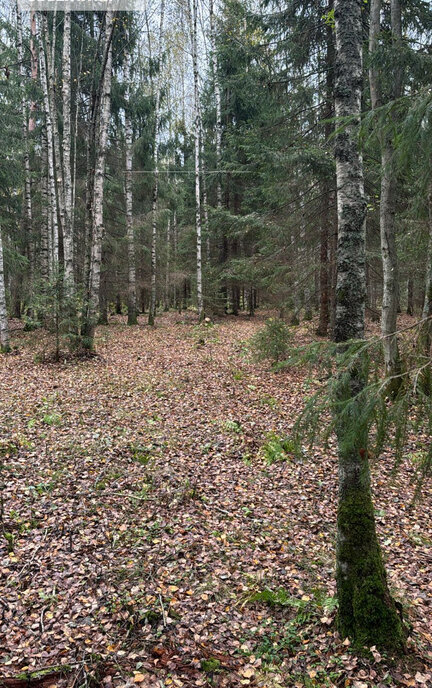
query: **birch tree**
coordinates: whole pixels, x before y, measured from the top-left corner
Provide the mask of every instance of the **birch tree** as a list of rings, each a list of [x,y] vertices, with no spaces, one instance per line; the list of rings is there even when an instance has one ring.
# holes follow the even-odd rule
[[[347,373],[341,375],[336,384],[334,405],[339,459],[339,496],[337,522],[337,584],[339,607],[338,624],[341,635],[352,639],[357,646],[377,646],[399,651],[404,645],[403,627],[394,602],[390,595],[380,548],[377,537],[370,483],[370,474],[367,446],[367,428],[362,422],[365,399],[363,393],[366,381],[366,364],[360,356],[352,362]],[[335,0],[336,49],[335,80],[335,110],[337,120],[344,123],[336,138],[335,151],[337,182],[338,235],[335,340],[340,343],[364,338],[365,286],[365,205],[362,161],[359,149],[359,134],[362,81],[362,0]]]
[[[395,216],[396,206],[397,182],[394,160],[394,150],[392,130],[394,115],[390,112],[389,121],[380,137],[381,153],[380,227],[380,232],[383,273],[383,292],[381,326],[386,374],[389,377],[397,375],[400,371],[400,362],[396,332],[397,326],[398,292],[399,287]],[[379,45],[380,30],[381,0],[372,0],[370,25],[369,48],[371,63],[369,74],[372,109],[376,108],[384,104],[384,97],[378,69],[376,65],[376,52]],[[402,40],[401,17],[401,8],[399,0],[391,0],[391,32],[394,46],[400,47]],[[396,99],[402,95],[402,68],[399,60],[394,62],[394,77],[391,98]],[[394,391],[398,388],[398,378],[394,378],[392,384]]]
[[[91,258],[88,291],[88,300],[83,327],[83,344],[85,348],[94,349],[94,337],[98,316],[102,253],[102,243],[104,231],[103,218],[104,182],[106,154],[110,116],[112,73],[112,42],[115,20],[115,14],[111,11],[107,11],[105,21],[105,41],[101,80],[102,85],[96,160],[94,179],[94,187],[93,200]]]
[[[198,58],[197,51],[197,19],[198,11],[197,0],[192,0],[192,18],[191,33],[192,55],[194,82],[194,150],[195,172],[195,214],[196,236],[196,267],[197,289],[197,298],[198,318],[200,323],[204,318],[204,311],[202,281],[202,238],[201,215],[200,162],[200,127],[199,88]]]
[[[50,263],[54,272],[57,268],[59,259],[59,233],[57,213],[57,201],[55,171],[53,136],[53,123],[50,102],[47,72],[46,53],[46,45],[39,34],[39,67],[45,115],[47,146],[48,191],[49,205],[49,220],[52,230],[52,240],[50,243],[51,252]]]
[[[221,102],[221,91],[219,79],[217,54],[216,50],[215,27],[214,0],[210,0],[209,15],[210,13],[210,40],[212,67],[216,110],[216,125],[215,129],[216,147],[216,168],[218,172],[217,177],[216,198],[217,196],[217,208],[221,210],[222,204],[222,188],[220,174],[221,155],[222,143],[222,125]]]
[[[24,59],[23,33],[22,18],[21,11],[17,2],[16,12],[17,14],[17,46],[22,95],[21,100],[22,122],[23,155],[24,173],[23,221],[24,229],[28,243],[30,263],[30,282],[33,265],[33,253],[32,246],[33,242],[32,231],[32,209],[31,186],[31,174],[30,163],[28,125],[29,125],[26,93],[25,84],[26,73]]]
[[[132,148],[132,125],[130,109],[130,102],[131,84],[133,80],[133,69],[131,49],[129,49],[127,57],[127,65],[126,69],[127,77],[126,93],[125,116],[125,164],[126,168],[125,177],[126,224],[127,236],[128,270],[128,324],[133,325],[137,324],[136,286],[136,273],[135,242],[133,222],[133,197],[132,174],[133,155]]]
[[[64,277],[68,289],[73,288],[74,278],[73,249],[72,216],[72,180],[71,157],[71,11],[64,11],[63,47],[62,74],[63,118],[63,169],[64,191],[64,214],[63,237],[64,265]]]
[[[8,323],[6,301],[5,280],[4,273],[3,250],[2,237],[2,233],[0,228],[0,353],[7,353],[10,349],[9,327]]]
[[[162,62],[164,31],[164,22],[165,0],[161,0],[160,11],[159,40],[159,49],[157,65],[157,75],[155,93],[154,91],[155,101],[154,148],[153,152],[154,174],[154,182],[152,196],[152,218],[151,241],[151,289],[148,324],[154,326],[156,311],[156,271],[157,267],[156,263],[157,259],[156,253],[157,235],[157,211],[159,187],[159,159],[158,136],[160,121],[161,92],[162,80]]]

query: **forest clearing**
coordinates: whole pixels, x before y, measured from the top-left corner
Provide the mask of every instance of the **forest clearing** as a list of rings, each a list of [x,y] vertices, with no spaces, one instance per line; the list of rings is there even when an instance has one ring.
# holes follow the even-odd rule
[[[306,366],[272,372],[267,364],[252,361],[248,342],[265,318],[226,318],[212,326],[197,326],[195,315],[171,313],[160,317],[157,328],[128,327],[119,315],[97,331],[98,356],[89,360],[42,364],[33,360],[46,342],[32,333],[13,332],[17,353],[2,361],[0,376],[4,514],[1,567],[1,676],[16,676],[36,668],[65,666],[64,674],[49,676],[49,685],[158,686],[413,686],[430,684],[432,653],[431,602],[432,536],[430,491],[412,507],[417,437],[412,437],[404,464],[393,478],[393,457],[386,452],[372,467],[377,527],[384,552],[392,593],[402,602],[413,631],[408,653],[401,663],[391,661],[374,648],[366,657],[358,656],[336,632],[334,567],[337,490],[336,448],[305,450],[303,458],[281,448],[269,454],[269,440],[287,437],[305,397],[317,383]],[[314,338],[311,323],[296,328],[296,340],[304,342]]]

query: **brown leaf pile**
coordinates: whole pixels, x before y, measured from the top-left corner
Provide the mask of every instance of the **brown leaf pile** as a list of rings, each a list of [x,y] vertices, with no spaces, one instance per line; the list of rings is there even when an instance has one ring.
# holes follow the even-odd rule
[[[0,677],[8,688],[12,678],[31,688],[36,688],[37,668],[54,668],[50,685],[89,686],[268,686],[345,686],[430,685],[432,673],[431,493],[411,509],[416,438],[397,477],[391,478],[392,457],[386,455],[374,468],[377,521],[393,590],[404,605],[413,630],[408,657],[400,664],[372,650],[368,659],[355,656],[334,629],[334,549],[337,472],[334,452],[315,450],[268,466],[260,450],[269,432],[286,437],[314,381],[305,369],[285,370],[276,374],[250,360],[246,343],[263,321],[228,318],[213,327],[199,327],[175,314],[167,314],[153,330],[143,326],[128,328],[120,318],[98,332],[98,358],[54,364],[34,363],[36,336],[14,332],[18,354],[0,359],[1,441],[3,516],[0,537]],[[259,596],[265,590],[284,590],[289,603],[269,606]],[[299,341],[310,335],[299,327]]]

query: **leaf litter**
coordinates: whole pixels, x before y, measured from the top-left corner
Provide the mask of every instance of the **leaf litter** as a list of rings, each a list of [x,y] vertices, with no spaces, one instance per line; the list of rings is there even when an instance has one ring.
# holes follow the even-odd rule
[[[390,455],[372,467],[377,523],[393,592],[403,604],[412,630],[408,656],[398,663],[371,648],[368,656],[356,656],[335,630],[334,554],[337,463],[334,448],[305,450],[269,464],[261,451],[269,436],[286,438],[312,383],[305,368],[286,369],[275,374],[249,357],[246,343],[263,321],[229,317],[213,327],[197,327],[188,317],[165,314],[154,330],[142,326],[128,328],[120,318],[98,331],[97,358],[53,364],[34,363],[35,339],[22,332],[15,333],[18,354],[2,358],[0,365],[1,443],[3,518],[0,542],[0,686],[113,686],[343,686],[432,685],[432,615],[430,491],[412,508],[414,464],[408,456],[394,479]],[[296,339],[307,342],[313,329],[296,328]]]

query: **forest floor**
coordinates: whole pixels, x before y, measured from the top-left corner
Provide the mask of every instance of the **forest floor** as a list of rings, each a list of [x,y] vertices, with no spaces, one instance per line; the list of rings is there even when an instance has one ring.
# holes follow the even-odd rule
[[[171,313],[159,318],[155,330],[142,325],[129,329],[120,316],[98,329],[96,358],[43,364],[35,354],[47,346],[47,334],[14,331],[15,354],[2,357],[0,364],[0,414],[3,508],[0,540],[0,686],[61,686],[78,687],[265,686],[341,686],[366,687],[432,685],[432,495],[426,488],[422,501],[412,507],[416,437],[396,477],[392,477],[392,457],[386,454],[372,467],[377,523],[387,563],[391,588],[402,604],[413,628],[408,653],[401,664],[371,648],[367,656],[357,656],[335,630],[334,548],[337,463],[333,449],[304,450],[303,458],[276,450],[274,463],[266,462],[265,449],[275,436],[287,437],[303,401],[316,384],[307,368],[285,369],[276,373],[250,359],[248,341],[264,319],[227,318],[212,326],[195,326],[192,316]],[[312,326],[296,328],[296,337],[303,342],[312,336]],[[42,668],[29,683],[8,681],[5,677],[24,677]]]

